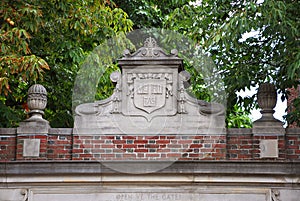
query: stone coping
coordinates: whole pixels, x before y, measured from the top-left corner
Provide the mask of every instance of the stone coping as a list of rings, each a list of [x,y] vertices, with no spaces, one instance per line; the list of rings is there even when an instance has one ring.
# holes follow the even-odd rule
[[[277,161],[177,161],[169,166],[154,173],[149,173],[149,175],[154,174],[174,174],[179,175],[190,174],[194,175],[201,174],[205,174],[246,175],[283,175],[281,176],[290,175],[300,175],[300,161],[295,162]],[[134,165],[149,167],[149,166],[164,163],[160,161],[144,161],[140,162],[136,161],[116,161],[106,162],[103,164],[97,161],[16,161],[14,162],[6,162],[0,163],[0,176],[11,175],[15,175],[19,176],[24,175],[30,175],[34,176],[43,175],[53,176],[62,175],[73,175],[80,174],[78,175],[95,174],[127,174],[125,173],[121,173],[107,167],[111,165],[125,166]]]
[[[300,133],[300,128],[286,128],[286,134],[292,135],[290,134],[295,135],[299,135]]]
[[[227,128],[225,132],[220,133],[221,135],[226,133],[228,135],[249,135],[253,134],[252,129],[250,128]],[[73,133],[73,128],[49,128],[49,130],[48,134],[53,135],[72,135]],[[0,136],[5,135],[15,135],[17,132],[17,128],[0,128]],[[293,135],[300,135],[300,128],[285,128],[286,134]],[[121,135],[119,134],[108,134],[111,135]],[[173,135],[171,134],[161,134],[164,135]],[[127,135],[129,134],[125,134],[123,135]],[[197,134],[200,135],[202,134]]]
[[[13,135],[17,133],[17,128],[0,128],[0,135]]]
[[[252,132],[252,128],[227,128],[227,134],[230,135],[249,135],[253,134]]]
[[[73,132],[73,128],[50,128],[49,130],[49,134],[56,134],[67,135],[71,135]]]

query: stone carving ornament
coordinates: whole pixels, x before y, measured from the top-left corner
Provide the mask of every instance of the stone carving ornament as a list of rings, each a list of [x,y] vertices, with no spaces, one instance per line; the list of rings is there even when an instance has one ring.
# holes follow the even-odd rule
[[[192,134],[206,132],[210,128],[224,129],[224,107],[216,103],[209,103],[202,100],[197,100],[189,95],[184,87],[184,82],[188,81],[190,77],[189,73],[185,71],[178,73],[182,68],[182,59],[178,57],[177,50],[172,50],[170,54],[165,53],[157,44],[153,38],[150,37],[145,40],[144,46],[132,54],[126,49],[123,58],[117,60],[122,72],[113,72],[110,77],[112,81],[116,83],[114,93],[108,99],[80,105],[76,107],[75,126],[74,131],[79,133],[84,132],[86,133],[87,129],[96,134],[116,134],[120,133],[133,134],[150,134],[154,133],[187,134]]]
[[[32,121],[49,122],[44,119],[43,120],[44,110],[46,108],[47,102],[47,92],[45,88],[42,85],[38,84],[34,84],[29,88],[28,93],[27,103],[28,105],[30,118],[25,121],[29,121],[28,122]]]
[[[272,189],[271,191],[271,195],[272,201],[281,201],[280,196],[280,191],[275,189]]]

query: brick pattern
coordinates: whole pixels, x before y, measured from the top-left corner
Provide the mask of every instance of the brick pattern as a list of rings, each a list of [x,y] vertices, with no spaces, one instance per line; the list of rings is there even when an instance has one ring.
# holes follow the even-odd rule
[[[291,160],[300,160],[300,135],[287,135],[286,146],[286,159]]]
[[[300,160],[300,129],[290,129],[285,136],[254,136],[249,129],[245,131],[242,129],[237,132],[233,130],[226,135],[166,135],[148,136],[140,135],[136,136],[122,135],[83,135],[79,136],[68,133],[60,133],[44,135],[40,134],[34,135],[28,135],[6,134],[1,131],[0,138],[0,162],[19,160],[118,160],[192,160]],[[278,139],[279,158],[260,159],[260,139]],[[39,157],[23,157],[23,145],[24,139],[40,139],[40,153]]]
[[[73,151],[72,159],[75,160],[199,160],[203,159],[208,160],[216,160],[225,159],[226,155],[226,140],[225,136],[200,136],[202,135],[194,136],[181,135],[157,136],[138,136],[102,135],[100,136],[74,136]]]
[[[47,139],[47,159],[50,160],[71,160],[72,152],[72,139],[71,135],[49,135]]]
[[[232,160],[251,160],[253,156],[254,153],[259,151],[258,148],[253,146],[253,142],[252,135],[250,134],[238,134],[234,135],[230,134],[232,135],[227,135],[227,159]]]
[[[285,144],[286,141],[284,136],[254,136],[251,134],[244,134],[232,135],[232,134],[227,136],[227,159],[230,160],[283,160],[287,158],[286,155],[287,148]],[[279,154],[278,158],[271,158],[267,159],[265,158],[261,159],[260,156],[260,140],[264,140],[265,139],[273,139],[278,140],[278,148]]]
[[[0,161],[11,161],[15,160],[16,150],[16,136],[14,135],[0,135]]]
[[[289,95],[287,101],[287,106],[288,112],[291,111],[292,107],[291,108],[293,100],[298,97],[300,96],[299,92],[300,90],[300,86],[296,87],[298,88],[291,88],[287,89],[289,93]],[[287,126],[290,128],[297,128],[298,126],[297,127],[296,123],[294,123]]]

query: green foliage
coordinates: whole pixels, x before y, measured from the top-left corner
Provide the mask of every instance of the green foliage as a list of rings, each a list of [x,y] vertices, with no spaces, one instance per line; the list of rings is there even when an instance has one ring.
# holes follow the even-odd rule
[[[234,105],[233,109],[228,115],[226,119],[227,127],[230,128],[251,128],[252,126],[252,121],[249,117],[250,114],[247,112],[246,112],[237,105]]]
[[[182,6],[188,3],[191,0],[114,0],[115,3],[127,13],[128,13],[129,17],[134,23],[134,28],[162,28],[164,20],[165,20],[169,13],[173,12],[173,10]]]
[[[0,97],[5,103],[1,109],[1,122],[11,122],[8,110],[9,111],[19,110],[17,114],[23,114],[25,110],[20,107],[25,101],[27,88],[35,82],[39,82],[45,86],[48,92],[48,105],[45,114],[52,127],[72,127],[73,122],[71,109],[72,101],[72,90],[75,77],[80,65],[91,51],[102,42],[106,39],[118,33],[125,32],[131,30],[132,24],[127,15],[122,9],[118,8],[110,1],[97,1],[89,0],[85,1],[75,0],[71,0],[59,1],[55,0],[43,1],[32,0],[28,1],[17,1],[3,0],[0,5],[0,20],[1,24],[0,35],[1,44],[0,61]],[[27,87],[17,99],[16,94],[19,89],[18,82],[24,83]],[[0,126],[10,127],[15,125],[15,123],[6,123]],[[16,115],[21,119],[21,115]],[[49,71],[44,72],[45,68]]]
[[[266,0],[258,5],[256,0],[247,1],[202,0],[198,6],[187,4],[180,8],[175,9],[164,21],[164,26],[182,33],[197,41],[203,48],[206,52],[210,53],[211,57],[219,70],[223,74],[223,78],[228,96],[227,106],[230,112],[233,112],[236,104],[243,107],[248,111],[255,106],[254,96],[249,100],[236,96],[236,92],[253,87],[260,83],[268,81],[275,83],[278,89],[286,95],[286,87],[296,86],[299,82],[300,68],[299,34],[300,34],[299,15],[300,3],[297,1],[284,1]],[[255,30],[257,35],[246,38],[244,34],[246,34]]]
[[[218,70],[224,83],[227,96],[227,122],[229,127],[250,125],[245,115],[250,109],[255,107],[255,97],[245,98],[237,97],[236,92],[255,86],[260,83],[268,81],[275,83],[278,89],[286,95],[285,89],[299,84],[300,66],[300,27],[299,18],[300,2],[292,0],[266,0],[259,4],[254,0],[245,1],[237,0],[206,0],[198,1],[198,5],[191,4],[190,0],[116,0],[86,1],[74,0],[56,1],[58,0],[39,1],[35,0],[23,1],[2,0],[0,4],[0,110],[0,126],[7,127],[16,126],[19,121],[24,119],[26,107],[26,94],[29,86],[37,82],[43,84],[48,92],[48,104],[45,117],[50,121],[52,127],[72,127],[72,96],[75,78],[80,67],[93,49],[101,44],[109,38],[129,31],[133,28],[154,27],[163,28],[180,32],[194,41],[204,54],[211,57],[213,61],[203,60],[196,64],[185,57],[185,68],[192,74],[190,90],[199,98],[210,101],[216,99],[213,93],[221,87],[212,83],[207,84],[208,76],[214,76]],[[89,71],[92,79],[97,79],[96,75],[100,74],[102,78],[98,83],[98,88],[93,86],[93,95],[87,96],[89,100],[106,98],[112,92],[113,86],[109,79],[109,74],[118,68],[114,65],[105,64],[95,71]],[[295,111],[287,116],[290,122],[299,120],[299,104],[296,99],[294,103]],[[205,72],[204,65],[212,65],[216,65],[212,72]],[[248,37],[244,35],[254,31],[256,35]],[[173,36],[167,35],[162,40],[171,40]],[[181,55],[194,55],[190,51]],[[246,113],[241,112],[238,108],[244,108]],[[170,49],[177,44],[170,43]],[[106,57],[109,60],[116,55]]]
[[[300,117],[299,119],[300,115],[300,97],[293,99],[292,105],[288,108],[289,113],[288,111],[288,114],[286,116],[287,120],[288,118],[288,122],[290,125],[294,124],[298,126],[299,128],[300,126]]]
[[[37,30],[41,25],[41,13],[37,6],[26,7],[20,3],[4,0],[1,4],[0,20],[1,24],[0,35],[1,44],[0,57],[0,95],[3,94],[7,96],[13,90],[10,85],[16,85],[20,79],[25,82],[29,80],[36,81],[43,76],[44,69],[49,69],[48,64],[40,57],[33,54],[29,44],[32,37],[37,31]],[[34,20],[34,22],[30,22]]]
[[[288,1],[266,0],[258,4],[256,0],[243,1],[223,0],[203,0],[196,3],[190,3],[194,1],[163,1],[143,0],[141,1],[116,1],[116,4],[123,8],[130,16],[137,28],[146,27],[160,27],[177,31],[189,37],[197,42],[203,49],[207,53],[211,56],[218,69],[222,74],[228,96],[227,104],[228,114],[234,113],[234,107],[236,104],[243,108],[248,112],[253,108],[256,107],[255,96],[248,98],[237,97],[236,92],[254,87],[263,82],[273,82],[281,93],[282,92],[286,97],[286,88],[299,84],[300,66],[300,50],[299,39],[300,27],[299,18],[300,2],[291,0]],[[202,99],[209,100],[205,91],[206,87],[203,83],[203,74],[196,70],[190,70],[196,66],[192,66],[186,62],[186,66],[192,75],[192,92]],[[247,37],[244,35],[253,32],[257,34]]]
[[[29,44],[34,35],[37,33],[42,24],[41,17],[42,15],[37,5],[28,6],[23,2],[3,0],[0,4],[0,22],[1,26],[0,33],[0,41],[1,46],[0,53],[0,101],[1,99],[0,108],[0,127],[9,127],[16,126],[18,122],[24,118],[26,105],[24,104],[26,96],[26,91],[28,87],[28,83],[31,83],[43,78],[44,70],[49,70],[49,67],[46,61],[41,57],[34,54]]]
[[[98,46],[90,53],[82,64],[80,69],[77,73],[76,78],[73,89],[72,99],[73,101],[73,111],[77,105],[83,103],[90,102],[94,102],[95,100],[99,100],[108,98],[113,92],[114,86],[110,79],[111,73],[119,70],[115,59],[121,57],[125,49],[130,49],[134,48],[130,41],[126,38],[125,34],[121,33],[105,41],[100,45]]]

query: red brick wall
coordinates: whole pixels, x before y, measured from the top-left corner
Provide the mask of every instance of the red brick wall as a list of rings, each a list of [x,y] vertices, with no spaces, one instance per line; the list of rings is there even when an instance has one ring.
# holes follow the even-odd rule
[[[252,129],[228,129],[227,134],[217,135],[159,135],[155,136],[145,135],[137,135],[132,136],[126,135],[82,135],[80,136],[72,134],[72,129],[50,129],[49,134],[25,135],[16,135],[16,129],[0,129],[0,162],[19,160],[113,160],[300,160],[300,128],[289,128],[284,136],[253,136]],[[278,139],[279,157],[274,159],[260,159],[260,148],[259,144],[261,139]],[[23,145],[24,139],[40,139],[40,153],[39,157],[23,157]]]
[[[72,133],[72,129],[68,128],[51,128],[47,137],[47,143],[46,141],[47,150],[46,155],[47,153],[47,159],[50,160],[71,160],[72,158],[72,146],[73,140]]]
[[[286,148],[286,159],[289,160],[300,160],[300,135],[299,133],[300,129],[288,129],[286,137],[286,142],[285,140]]]
[[[3,129],[0,128],[0,161],[11,161],[15,160],[16,154],[16,129],[13,128]]]
[[[287,100],[287,104],[288,112],[292,109],[292,103],[294,99],[300,96],[299,92],[300,90],[300,86],[297,87],[299,88],[290,88],[288,89],[289,95]],[[290,128],[297,128],[297,127],[296,123],[292,123],[294,124],[290,124],[289,127]]]
[[[251,129],[231,129],[228,131],[227,138],[227,159],[230,160],[250,160],[254,157],[253,156],[254,153],[259,151],[257,147],[254,147],[253,142],[253,136],[251,132]]]
[[[218,160],[226,158],[226,140],[225,136],[213,135],[214,136],[200,135],[196,136],[186,135],[171,135],[149,136],[140,136],[114,135],[86,136],[80,135],[82,136],[74,136],[73,151],[73,160],[199,160],[203,159],[208,160]]]

